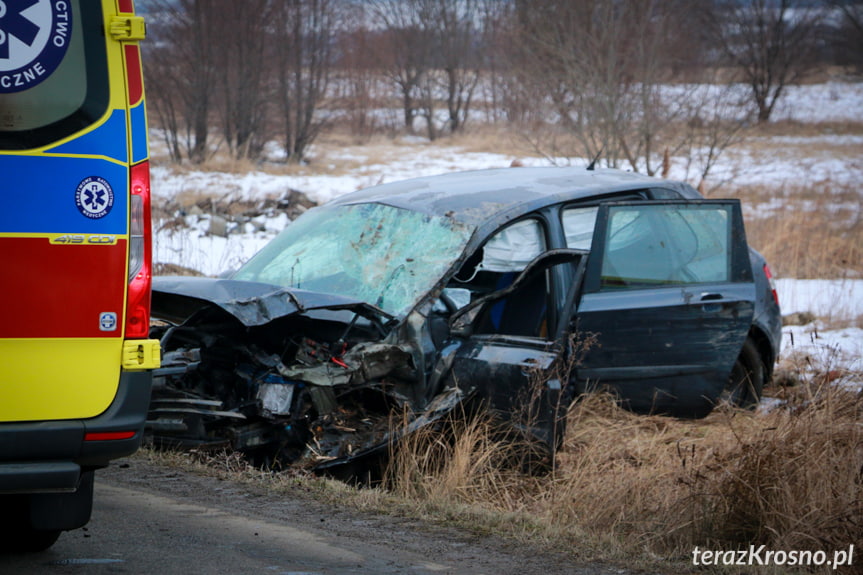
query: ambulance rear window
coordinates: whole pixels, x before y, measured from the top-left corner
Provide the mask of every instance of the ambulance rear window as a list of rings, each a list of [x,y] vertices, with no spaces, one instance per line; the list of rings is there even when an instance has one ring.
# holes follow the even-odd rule
[[[77,0],[46,1],[40,0],[25,0],[17,2],[0,2],[3,8],[0,12],[0,150],[26,149],[46,146],[63,139],[91,125],[105,113],[109,100],[108,70],[101,2]]]

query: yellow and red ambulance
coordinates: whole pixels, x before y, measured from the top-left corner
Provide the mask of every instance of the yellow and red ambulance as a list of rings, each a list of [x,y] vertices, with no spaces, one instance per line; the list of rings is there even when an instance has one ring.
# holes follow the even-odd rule
[[[50,547],[62,531],[83,526],[90,518],[95,470],[138,449],[149,402],[151,370],[159,366],[159,342],[148,338],[151,272],[150,193],[147,128],[139,41],[146,35],[143,18],[135,14],[132,0],[0,0],[0,511],[0,545],[29,551]]]

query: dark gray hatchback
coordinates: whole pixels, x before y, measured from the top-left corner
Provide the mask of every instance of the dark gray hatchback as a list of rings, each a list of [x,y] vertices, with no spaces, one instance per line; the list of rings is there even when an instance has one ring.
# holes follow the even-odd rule
[[[560,442],[564,410],[576,396],[596,388],[611,389],[630,410],[701,417],[723,400],[745,407],[757,402],[779,351],[781,320],[777,299],[764,258],[747,246],[739,201],[703,199],[691,186],[620,171],[573,168],[512,168],[447,174],[382,185],[346,195],[302,215],[229,279],[155,278],[152,308],[163,347],[163,366],[157,376],[148,429],[158,440],[183,445],[227,445],[263,459],[327,469],[382,450],[403,434],[434,421],[468,399],[484,403],[552,446]],[[392,426],[393,410],[406,414],[400,425]]]

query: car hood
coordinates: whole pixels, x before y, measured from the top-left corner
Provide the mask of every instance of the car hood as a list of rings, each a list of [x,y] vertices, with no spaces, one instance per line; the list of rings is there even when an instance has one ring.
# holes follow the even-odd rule
[[[200,310],[215,305],[231,315],[247,327],[260,326],[282,317],[314,310],[349,310],[368,318],[376,318],[385,323],[395,318],[379,308],[366,302],[336,295],[297,289],[290,289],[271,284],[247,281],[201,277],[154,277],[152,287],[152,308],[154,317],[176,323],[181,323]]]

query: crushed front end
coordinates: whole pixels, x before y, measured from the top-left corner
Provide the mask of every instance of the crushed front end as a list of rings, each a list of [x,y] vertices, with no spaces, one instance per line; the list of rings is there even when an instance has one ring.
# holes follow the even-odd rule
[[[458,404],[460,393],[448,392],[445,399],[427,400],[410,346],[395,341],[397,320],[372,305],[340,297],[249,282],[203,278],[159,278],[154,289],[154,336],[161,340],[163,355],[162,368],[156,372],[147,429],[155,443],[179,447],[240,450],[255,463],[277,468],[295,464],[307,468],[325,468],[384,448],[411,423],[427,420],[449,403]],[[407,419],[393,425],[393,414],[406,414]]]

